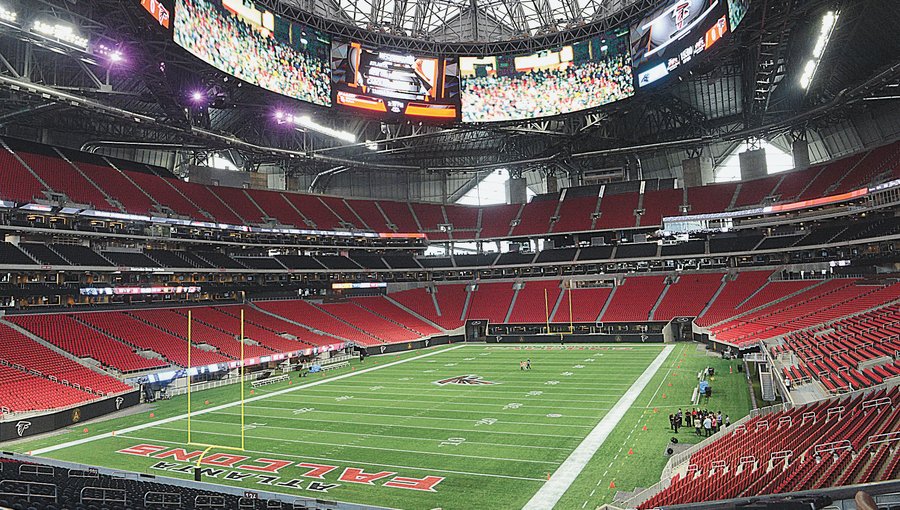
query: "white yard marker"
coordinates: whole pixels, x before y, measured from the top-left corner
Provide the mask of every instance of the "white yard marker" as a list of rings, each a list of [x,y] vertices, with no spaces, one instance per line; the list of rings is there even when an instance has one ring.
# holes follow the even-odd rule
[[[305,384],[292,387],[258,396],[253,397],[243,400],[247,403],[265,399],[289,393],[306,388],[318,386],[330,382],[348,378],[400,364],[421,359],[465,347],[465,344],[456,346],[393,362],[382,365],[340,375]],[[59,450],[111,437],[115,434],[122,435],[184,419],[189,415],[183,414],[176,416],[150,422],[110,432],[34,450],[31,455],[38,456]],[[241,400],[190,413],[193,416],[201,415],[241,405]]]
[[[523,508],[523,510],[552,510],[604,442],[662,365],[670,353],[674,350],[674,345],[665,346],[662,351],[638,378],[631,387],[602,419],[597,425]]]

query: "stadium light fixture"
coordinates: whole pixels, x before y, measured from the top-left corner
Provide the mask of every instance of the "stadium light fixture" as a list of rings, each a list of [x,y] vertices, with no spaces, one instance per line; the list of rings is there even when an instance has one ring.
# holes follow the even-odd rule
[[[205,93],[199,90],[194,90],[191,94],[191,99],[195,104],[199,104],[205,101],[206,97]]]
[[[276,120],[279,124],[288,123],[334,138],[354,144],[357,140],[355,135],[349,132],[334,129],[315,122],[310,116],[306,115],[295,116],[291,114],[287,114],[280,110],[275,113]]]
[[[18,17],[18,13],[10,9],[5,5],[0,5],[0,22],[13,23],[17,23]]]
[[[819,33],[812,51],[812,56],[805,65],[800,80],[800,85],[804,90],[808,90],[814,76],[836,25],[838,14],[833,11],[828,11],[823,16]]]
[[[49,21],[36,20],[32,26],[31,32],[46,39],[58,42],[75,48],[83,51],[88,49],[88,39],[78,34],[73,26],[57,20]]]

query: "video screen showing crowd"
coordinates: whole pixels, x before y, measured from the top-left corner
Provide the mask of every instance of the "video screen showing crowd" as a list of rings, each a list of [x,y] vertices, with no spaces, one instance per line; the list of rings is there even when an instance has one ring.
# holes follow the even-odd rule
[[[460,57],[462,122],[477,123],[520,120],[559,115],[597,107],[632,96],[634,92],[627,30],[618,30],[581,42],[555,49],[519,56],[506,55],[482,57]]]
[[[174,38],[176,43],[194,55],[220,70],[262,88],[297,99],[322,106],[331,106],[331,93],[330,40],[328,36],[307,27],[291,22],[242,0],[178,0],[175,19]]]

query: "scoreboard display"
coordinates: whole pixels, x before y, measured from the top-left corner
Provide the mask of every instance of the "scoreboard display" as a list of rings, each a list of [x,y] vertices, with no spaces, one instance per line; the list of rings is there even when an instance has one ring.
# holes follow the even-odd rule
[[[674,0],[656,10],[633,26],[631,30],[631,49],[633,60],[633,65],[638,87],[645,87],[685,68],[692,60],[700,58],[701,54],[720,41],[729,31],[728,8],[725,0]]]
[[[393,50],[381,50],[355,42],[334,41],[332,48],[332,75],[334,95],[334,104],[382,118],[406,118],[428,122],[447,123],[456,121],[459,115],[458,95],[459,91],[459,82],[456,62],[446,58],[417,56]]]

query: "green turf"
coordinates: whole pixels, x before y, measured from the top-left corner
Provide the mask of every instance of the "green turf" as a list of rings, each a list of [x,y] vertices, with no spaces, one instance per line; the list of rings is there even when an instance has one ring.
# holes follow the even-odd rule
[[[576,447],[662,350],[662,345],[606,345],[569,349],[484,344],[446,347],[372,358],[349,368],[254,390],[254,397],[287,389],[291,391],[246,404],[246,453],[213,448],[209,454],[249,455],[249,466],[261,466],[253,459],[268,458],[293,462],[265,484],[259,473],[237,467],[225,468],[218,478],[205,480],[282,493],[399,508],[521,508]],[[665,406],[687,403],[695,381],[693,372],[705,363],[691,344],[678,346],[556,508],[577,508],[609,501],[614,492],[606,488],[613,475],[619,488],[657,482],[665,461],[661,453],[669,436]],[[143,443],[190,451],[203,449],[186,446],[186,419],[178,420],[46,453],[48,457],[133,471],[188,478],[191,474],[150,468],[162,460],[177,468],[189,463],[127,455],[115,451]],[[77,427],[60,434],[13,446],[14,451],[25,452],[181,415],[186,411],[186,399],[180,396],[134,415]],[[240,408],[235,406],[192,417],[193,441],[235,447],[240,444]],[[713,405],[736,418],[748,410],[746,384],[738,375],[717,377]],[[237,385],[193,394],[194,412],[237,400]],[[443,477],[431,493],[384,485],[395,477],[423,478],[428,476]],[[385,475],[369,484],[338,480],[347,467]],[[436,385],[433,381],[472,373],[495,385]],[[298,463],[338,466],[318,479],[301,476],[312,468]],[[315,481],[335,485],[323,494],[307,488]],[[252,475],[242,480],[222,480],[229,470]],[[517,362],[530,357],[534,369],[523,373]],[[647,433],[637,426],[647,423]],[[312,381],[322,384],[303,388]],[[630,446],[636,454],[624,454]]]

